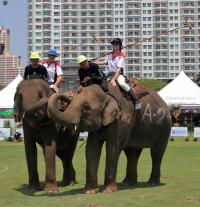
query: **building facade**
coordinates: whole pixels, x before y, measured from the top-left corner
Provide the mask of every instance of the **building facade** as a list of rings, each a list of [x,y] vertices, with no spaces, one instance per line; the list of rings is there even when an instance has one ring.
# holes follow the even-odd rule
[[[13,56],[11,52],[10,51],[10,30],[8,29],[4,30],[4,26],[1,26],[0,24],[0,43],[2,43],[6,46],[5,47],[3,55],[0,55],[0,85],[5,85],[9,84],[12,80],[16,78],[16,76],[20,73],[22,76],[23,72],[22,64],[22,60],[21,56]]]
[[[122,51],[126,54],[125,73],[128,77],[164,79],[173,79],[183,70],[191,78],[199,74],[200,66],[200,61],[198,56],[200,53],[199,34],[198,27],[200,27],[200,1],[167,0],[103,0],[28,0],[28,57],[32,51],[38,52],[44,60],[47,59],[47,54],[48,50],[53,49],[60,53],[83,43],[91,39],[87,44],[84,44],[58,57],[57,60],[61,65],[66,64],[74,64],[79,55],[84,55],[89,58],[95,58],[110,52],[112,48],[110,43],[113,37],[120,37],[123,41],[123,47],[167,31],[184,26],[186,21],[191,22],[192,30],[186,27],[148,40],[138,44],[128,47]],[[93,33],[99,41],[98,43],[91,37]],[[102,67],[102,69],[107,73],[107,66]],[[105,57],[98,59],[98,61],[104,60]]]

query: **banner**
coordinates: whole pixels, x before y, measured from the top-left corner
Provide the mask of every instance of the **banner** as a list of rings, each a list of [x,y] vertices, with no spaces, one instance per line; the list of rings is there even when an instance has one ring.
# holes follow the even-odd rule
[[[0,137],[10,137],[10,128],[0,128]]]
[[[200,137],[200,127],[194,127],[194,137]]]
[[[171,128],[171,132],[170,136],[173,137],[187,137],[188,135],[188,128],[186,127],[173,127]]]

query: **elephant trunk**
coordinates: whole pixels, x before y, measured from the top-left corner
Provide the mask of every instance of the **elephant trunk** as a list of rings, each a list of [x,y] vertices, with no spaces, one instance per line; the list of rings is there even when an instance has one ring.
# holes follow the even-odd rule
[[[45,97],[43,98],[38,101],[33,105],[29,107],[25,107],[24,105],[24,108],[25,112],[29,115],[35,115],[42,106],[48,103],[48,99],[49,98]]]
[[[57,106],[58,100],[60,99],[65,102],[70,103],[72,99],[72,98],[67,97],[64,93],[56,93],[51,96],[50,97],[48,103],[48,111],[51,117],[54,121],[60,125],[65,126],[69,126],[73,124],[71,122],[70,124],[67,120],[67,110],[66,108],[65,112],[61,112]]]

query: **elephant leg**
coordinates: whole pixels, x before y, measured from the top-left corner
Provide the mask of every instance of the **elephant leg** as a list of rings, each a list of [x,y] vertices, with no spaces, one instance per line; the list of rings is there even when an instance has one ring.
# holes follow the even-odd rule
[[[141,154],[142,150],[142,149],[125,148],[124,151],[127,158],[127,163],[126,176],[124,180],[122,181],[122,185],[125,186],[132,186],[137,185],[137,166],[140,154]]]
[[[118,159],[120,154],[117,142],[117,129],[114,133],[113,131],[113,136],[106,140],[106,163],[105,178],[104,185],[102,189],[102,193],[106,193],[117,192],[118,190],[117,186],[116,185],[116,175],[117,171]]]
[[[66,149],[65,149],[63,153],[64,155],[63,163],[64,171],[62,183],[64,185],[68,185],[66,186],[70,185],[70,186],[75,184],[76,180],[76,173],[73,166],[72,161],[74,154],[78,139],[78,137],[73,137],[73,141],[72,145],[71,145]]]
[[[45,193],[58,193],[59,191],[57,187],[56,180],[55,163],[56,146],[56,142],[54,140],[49,144],[48,145],[45,141],[44,148],[44,155],[46,166],[46,186],[44,190]]]
[[[97,176],[98,169],[100,157],[103,143],[103,141],[101,141],[97,138],[97,134],[93,133],[89,133],[89,134],[86,147],[86,183],[83,193],[88,194],[93,194],[98,192],[99,191],[98,187]]]
[[[37,168],[37,149],[35,141],[31,140],[29,137],[25,136],[24,142],[25,146],[26,157],[28,168],[29,180],[29,184],[26,189],[26,190],[31,191],[37,191],[41,190],[41,188],[39,184],[39,178]]]
[[[151,149],[152,165],[152,171],[149,179],[147,183],[147,186],[159,186],[160,184],[160,174],[161,176],[160,170],[162,159],[165,152],[167,146],[168,138],[166,139],[163,137],[162,136],[162,141],[157,141]]]

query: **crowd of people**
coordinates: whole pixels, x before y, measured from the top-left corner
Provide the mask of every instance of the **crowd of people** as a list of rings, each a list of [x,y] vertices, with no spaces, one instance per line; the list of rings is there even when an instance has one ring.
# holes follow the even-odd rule
[[[135,109],[139,109],[141,108],[139,99],[136,96],[134,92],[125,81],[125,78],[123,73],[124,69],[125,55],[121,51],[122,45],[122,41],[118,38],[114,38],[111,42],[113,47],[113,51],[106,57],[104,61],[94,63],[92,60],[88,60],[85,56],[82,55],[77,58],[77,62],[80,66],[78,72],[80,80],[80,84],[77,90],[79,94],[83,89],[85,87],[92,84],[97,84],[101,87],[104,92],[108,92],[108,81],[110,81],[113,86],[117,86],[116,81],[120,87],[131,97],[135,104]],[[43,61],[39,64],[40,55],[36,52],[32,52],[30,56],[31,64],[26,66],[24,74],[24,79],[40,78],[44,80],[48,83],[50,88],[51,88],[56,92],[58,92],[58,87],[62,79],[63,73],[59,63],[56,62],[55,59],[58,55],[55,50],[50,50],[48,53],[48,61]],[[106,76],[100,68],[99,65],[108,65],[108,75]]]

